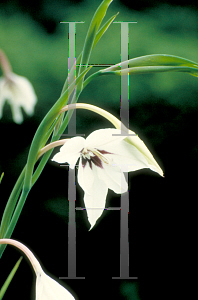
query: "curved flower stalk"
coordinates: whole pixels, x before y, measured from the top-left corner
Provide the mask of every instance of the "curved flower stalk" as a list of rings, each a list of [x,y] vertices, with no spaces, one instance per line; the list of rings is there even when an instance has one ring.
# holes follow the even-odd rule
[[[26,113],[30,116],[34,114],[34,108],[37,101],[37,97],[33,88],[29,80],[22,76],[16,75],[18,74],[13,73],[10,65],[6,56],[2,50],[0,50],[0,62],[2,67],[3,73],[3,77],[0,78],[0,119],[3,113],[3,108],[6,101],[8,102],[11,108],[12,114],[13,119],[15,123],[20,124],[23,122],[23,115],[21,109],[22,107]]]
[[[60,148],[60,152],[55,155],[52,160],[58,163],[69,163],[69,167],[73,170],[79,158],[78,169],[78,180],[79,184],[85,192],[84,197],[84,201],[89,221],[92,229],[98,219],[101,215],[105,207],[106,197],[109,188],[116,193],[121,194],[127,192],[128,186],[124,176],[124,172],[134,171],[145,168],[149,168],[163,176],[163,172],[144,143],[131,131],[128,132],[134,136],[125,136],[122,131],[122,136],[120,133],[121,122],[111,114],[92,105],[84,104],[67,105],[61,112],[69,109],[80,108],[84,108],[92,110],[102,115],[112,122],[117,129],[102,129],[94,131],[85,139],[82,137],[74,137],[69,140]]]
[[[75,299],[72,294],[57,282],[45,273],[41,267],[41,266],[36,258],[33,254],[26,246],[19,242],[15,240],[9,239],[0,239],[0,244],[9,244],[18,248],[19,249],[26,255],[30,262],[35,272],[36,276],[36,300],[73,300]]]

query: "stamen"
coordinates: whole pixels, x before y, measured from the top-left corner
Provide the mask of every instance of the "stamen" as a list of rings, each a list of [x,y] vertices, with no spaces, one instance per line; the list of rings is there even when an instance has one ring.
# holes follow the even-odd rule
[[[92,152],[94,154],[101,159],[104,163],[109,164],[109,162],[108,158],[105,157],[102,153],[102,152],[106,154],[109,152],[107,152],[102,150],[98,150],[93,148],[89,148]]]
[[[106,156],[105,158],[104,154],[112,154],[104,150],[100,150],[93,148],[84,148],[79,152],[81,152],[82,162],[82,166],[85,167],[87,163],[88,162],[91,169],[92,169],[92,162],[97,166],[101,168],[103,168],[102,162],[103,162],[109,165],[110,161]]]

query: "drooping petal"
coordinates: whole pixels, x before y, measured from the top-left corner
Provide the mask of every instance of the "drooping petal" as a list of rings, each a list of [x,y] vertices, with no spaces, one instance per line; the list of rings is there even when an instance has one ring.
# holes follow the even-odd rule
[[[23,121],[23,116],[20,106],[17,106],[14,102],[11,106],[12,117],[14,122],[18,124],[21,124]]]
[[[36,285],[36,300],[73,300],[75,299],[71,293],[57,282],[46,274],[47,273],[41,272],[43,273],[37,274]]]
[[[104,150],[108,145],[112,145],[110,146],[113,147],[118,143],[124,139],[125,137],[120,134],[120,130],[116,129],[109,128],[107,129],[103,129],[97,130],[91,133],[86,139],[86,147],[95,147],[93,148]]]
[[[144,168],[149,168],[149,165],[144,155],[134,146],[128,143],[124,140],[120,142],[114,148],[109,145],[105,148],[105,150],[114,154],[107,154],[106,157],[111,157],[111,158],[116,165],[120,166],[121,170],[124,172],[128,172],[133,171]]]
[[[130,144],[134,145],[145,157],[148,163],[150,169],[156,172],[160,175],[163,176],[163,171],[158,164],[149,150],[141,139],[136,135],[137,136],[130,136],[126,138],[126,141]],[[130,133],[133,133],[131,130]]]
[[[128,189],[128,185],[125,178],[123,173],[120,168],[117,165],[113,164],[110,165],[103,163],[103,169],[97,169],[98,176],[100,180],[102,180],[107,187],[112,190],[116,193],[120,194],[126,192]]]
[[[32,115],[34,111],[34,107],[37,101],[37,98],[34,90],[32,85],[27,78],[18,75],[13,73],[12,75],[12,79],[15,84],[15,90],[13,90],[13,97],[12,101],[14,102],[23,108],[28,115]]]
[[[69,140],[60,148],[60,152],[57,153],[52,159],[52,160],[57,162],[60,163],[69,163],[70,167],[71,168],[73,169],[80,155],[80,151],[84,148],[85,139],[82,137],[74,137]]]
[[[84,200],[85,206],[87,210],[88,220],[91,225],[91,228],[88,230],[91,230],[100,216],[101,216],[104,210],[106,201],[107,191],[108,193],[108,188],[104,183],[103,181],[98,178],[96,179],[98,180],[94,180],[90,194],[86,192],[85,191]]]

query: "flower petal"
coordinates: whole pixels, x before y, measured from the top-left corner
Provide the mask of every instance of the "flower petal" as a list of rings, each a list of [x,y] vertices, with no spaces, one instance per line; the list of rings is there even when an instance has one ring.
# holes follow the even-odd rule
[[[21,124],[23,121],[23,116],[20,106],[17,106],[14,102],[11,106],[12,116],[14,122],[18,124]]]
[[[141,139],[136,135],[137,136],[130,136],[126,138],[126,141],[131,144],[135,146],[145,157],[148,163],[150,169],[156,172],[160,175],[163,176],[163,172],[159,165],[158,164],[149,150]],[[132,131],[129,132],[133,133]]]
[[[104,183],[104,181],[97,179],[96,181],[95,179],[90,192],[90,193],[85,192],[84,199],[85,206],[87,210],[88,220],[91,225],[91,228],[88,230],[91,230],[100,216],[101,216],[105,207],[106,199],[107,194],[108,190],[107,186]]]
[[[92,163],[92,168],[91,170],[90,165],[88,161],[87,161],[85,166],[82,166],[82,159],[81,157],[79,163],[78,176],[78,180],[79,184],[84,191],[88,193],[90,193],[92,192],[92,188],[95,178],[97,181],[97,175],[94,167]]]
[[[86,139],[86,147],[95,147],[93,148],[104,150],[106,146],[111,145],[111,147],[115,147],[114,146],[125,138],[127,137],[120,135],[120,130],[116,129],[112,129],[110,128],[108,129],[103,129],[97,130],[91,133]]]
[[[144,155],[134,146],[130,144],[123,140],[114,147],[114,150],[109,144],[105,149],[105,150],[114,154],[107,154],[105,155],[107,158],[110,157],[116,165],[120,167],[123,172],[128,172],[133,171],[144,168],[149,168],[149,165]]]
[[[37,274],[36,285],[36,300],[57,300],[55,299],[62,300],[73,300],[75,299],[71,293],[57,282],[53,279],[43,272],[41,274]]]
[[[107,192],[108,192],[108,188],[104,180],[99,179],[97,170],[98,172],[99,167],[95,166],[93,162],[90,168],[89,162],[86,163],[85,167],[82,166],[82,159],[80,159],[78,174],[78,180],[79,184],[85,192],[84,199],[85,206],[87,210],[87,214],[89,223],[91,224],[91,228],[88,230],[91,230],[95,224],[97,220],[102,214],[105,207]]]
[[[85,139],[82,137],[74,137],[69,140],[60,148],[60,152],[55,155],[52,159],[52,161],[55,161],[59,163],[66,163],[66,162],[70,164],[70,168],[74,168],[77,161],[80,155],[80,151],[84,148]]]
[[[125,178],[123,173],[119,167],[114,164],[110,165],[103,163],[103,169],[97,168],[97,171],[99,179],[102,180],[107,187],[112,190],[116,193],[119,194],[126,192],[128,189],[128,185]]]
[[[10,102],[15,103],[19,106],[22,106],[27,114],[32,115],[34,111],[34,107],[37,101],[37,98],[34,90],[32,85],[27,78],[18,75],[12,72],[11,79],[13,81],[13,85],[11,90],[12,92],[12,99],[10,99]]]

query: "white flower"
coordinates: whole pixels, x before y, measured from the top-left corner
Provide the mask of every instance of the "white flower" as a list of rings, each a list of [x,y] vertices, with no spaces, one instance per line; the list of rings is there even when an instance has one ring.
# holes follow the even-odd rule
[[[36,300],[75,300],[75,299],[71,293],[61,285],[45,273],[41,267],[38,261],[33,254],[26,246],[19,242],[15,240],[9,239],[0,239],[0,244],[9,244],[14,246],[21,250],[28,258],[30,261],[33,267],[36,274]]]
[[[37,101],[37,98],[34,90],[29,80],[24,77],[17,75],[13,72],[9,72],[9,74],[0,78],[0,118],[2,117],[3,111],[3,107],[6,101],[10,104],[12,115],[14,122],[18,123],[19,124],[23,122],[23,115],[21,109],[22,107],[26,113],[31,116],[34,112],[34,108]]]
[[[108,188],[119,194],[127,192],[128,186],[123,173],[138,170],[144,168],[149,168],[157,172],[162,175],[160,168],[156,167],[157,163],[149,158],[147,154],[148,150],[144,144],[144,146],[147,151],[145,155],[143,151],[138,150],[138,148],[124,140],[126,136],[120,134],[120,130],[116,129],[101,129],[93,132],[85,139],[82,137],[74,137],[69,140],[60,148],[60,152],[51,159],[59,163],[69,163],[70,168],[74,168],[79,158],[78,179],[79,184],[85,192],[84,197],[84,201],[87,212],[88,218],[92,228],[104,210]],[[143,142],[136,136],[130,138],[137,142],[137,138],[142,148]]]

